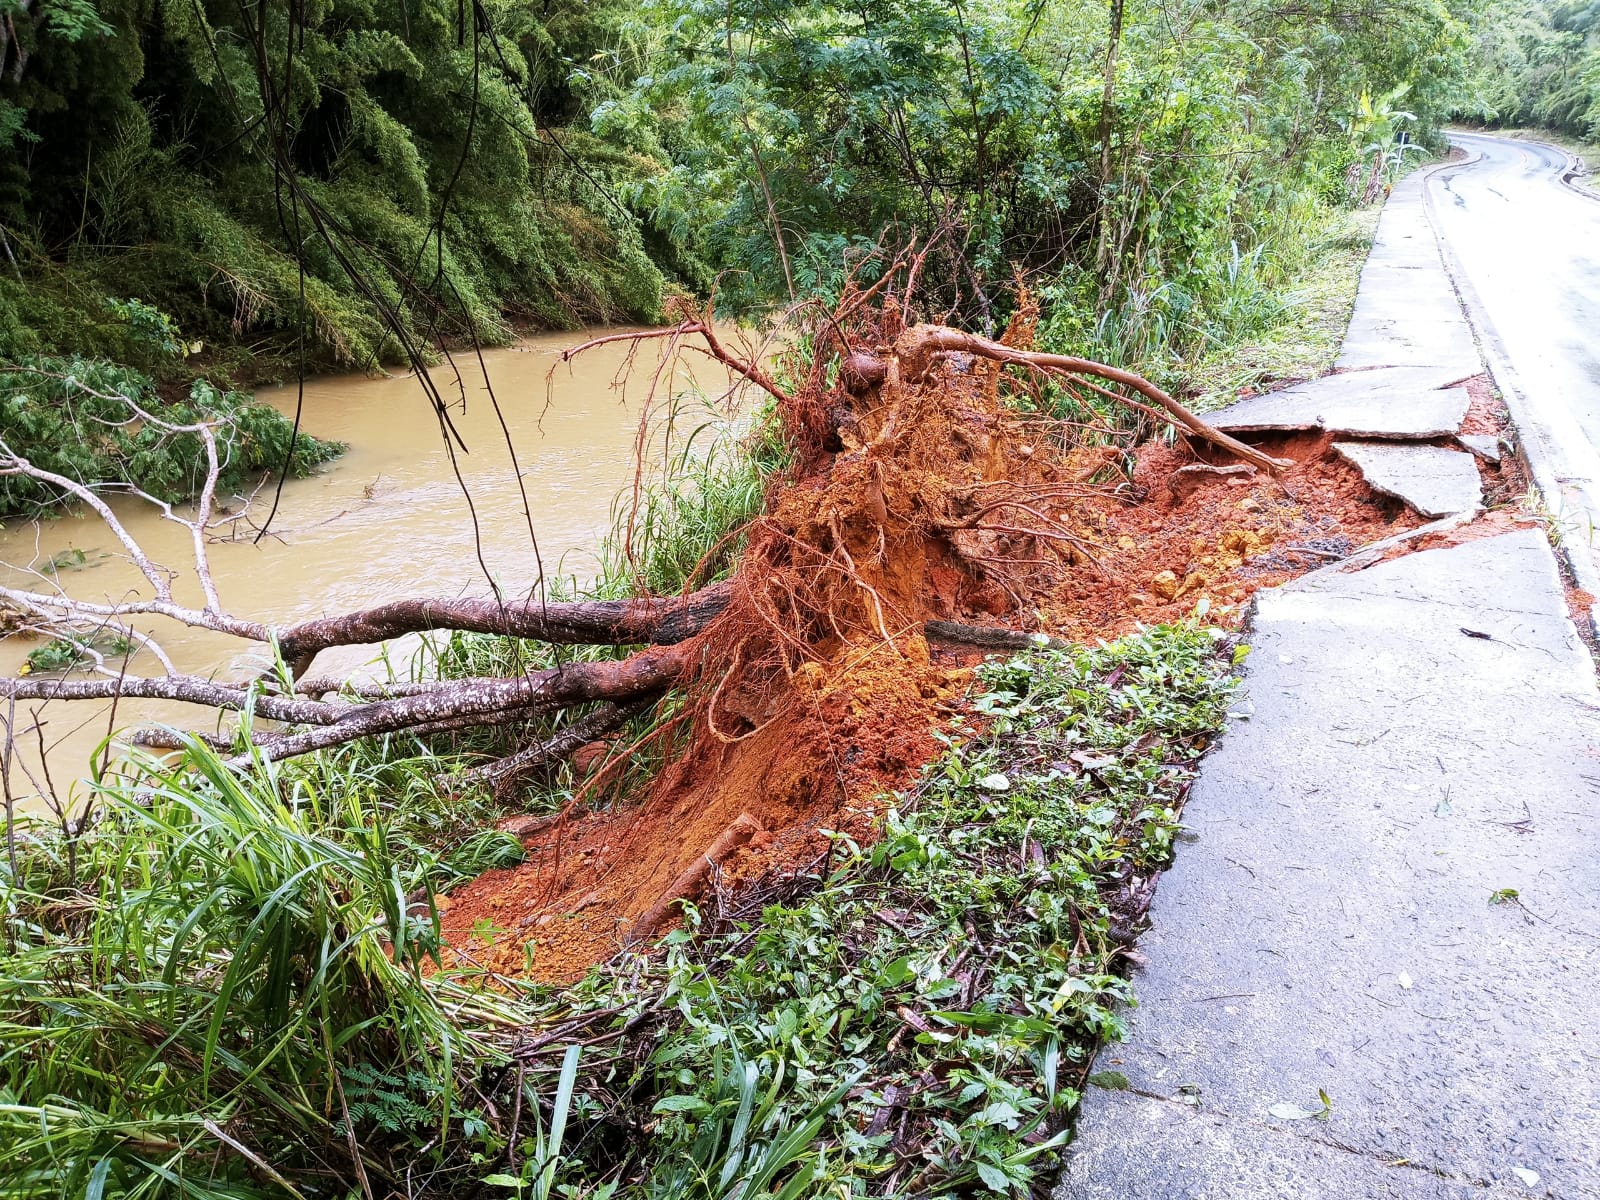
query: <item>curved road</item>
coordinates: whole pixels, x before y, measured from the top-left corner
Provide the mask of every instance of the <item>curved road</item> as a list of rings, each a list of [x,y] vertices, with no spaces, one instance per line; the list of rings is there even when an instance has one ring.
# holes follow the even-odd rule
[[[1478,160],[1436,173],[1427,184],[1435,227],[1454,261],[1452,268],[1503,389],[1519,392],[1523,410],[1517,414],[1525,441],[1541,441],[1561,489],[1560,516],[1568,532],[1600,550],[1600,202],[1565,185],[1560,177],[1568,162],[1562,152],[1540,144],[1454,133],[1450,138]]]

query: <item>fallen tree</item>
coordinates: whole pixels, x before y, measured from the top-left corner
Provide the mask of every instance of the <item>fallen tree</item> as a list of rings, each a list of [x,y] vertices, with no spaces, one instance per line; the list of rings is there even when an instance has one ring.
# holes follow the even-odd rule
[[[1026,596],[1068,563],[1094,562],[1097,547],[1067,517],[1072,501],[1107,486],[1093,480],[1103,457],[1074,470],[1072,456],[1117,432],[1018,414],[997,398],[1007,368],[1120,404],[1269,473],[1286,465],[1216,430],[1143,378],[1102,363],[1027,350],[1024,333],[998,342],[938,325],[905,325],[896,302],[872,304],[877,287],[849,295],[839,310],[813,322],[811,360],[797,367],[798,386],[782,386],[758,362],[730,352],[705,314],[691,314],[673,328],[600,338],[570,352],[622,338],[699,351],[770,395],[796,458],[754,526],[737,575],[684,595],[557,603],[542,599],[415,597],[279,627],[226,609],[212,579],[207,548],[225,518],[217,517],[218,437],[213,423],[167,424],[125,397],[130,419],[173,436],[196,435],[205,445],[209,474],[191,511],[134,488],[85,483],[37,467],[0,438],[0,475],[24,476],[74,497],[101,518],[148,584],[148,593],[119,603],[86,603],[59,589],[0,588],[0,600],[25,630],[90,646],[105,633],[121,636],[164,668],[143,676],[90,651],[89,678],[31,676],[0,679],[0,699],[56,702],[152,698],[239,713],[282,727],[249,724],[249,757],[275,761],[383,734],[436,732],[511,723],[531,716],[603,703],[575,733],[564,730],[470,776],[496,785],[571,752],[605,726],[671,690],[693,689],[704,736],[735,741],[760,724],[777,681],[863,636],[894,648],[910,633],[979,645],[1011,642],[919,598],[925,565],[937,558],[956,569],[990,615],[1028,622]],[[376,684],[306,676],[319,652],[429,631],[468,631],[563,645],[634,647],[620,658],[566,663],[510,677]],[[178,672],[156,638],[134,626],[149,616],[259,644],[276,664],[255,678],[229,682]],[[106,501],[113,494],[135,497],[187,529],[200,605],[182,603],[174,590],[180,570],[151,560]],[[180,744],[169,730],[145,730],[135,740],[156,747]]]

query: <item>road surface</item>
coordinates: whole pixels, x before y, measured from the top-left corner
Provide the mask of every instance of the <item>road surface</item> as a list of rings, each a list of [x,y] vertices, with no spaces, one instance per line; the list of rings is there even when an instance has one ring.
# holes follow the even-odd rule
[[[1557,504],[1566,536],[1600,551],[1600,202],[1565,185],[1560,177],[1568,162],[1561,152],[1540,144],[1454,133],[1450,139],[1478,159],[1464,166],[1440,171],[1429,180],[1430,208],[1479,334],[1503,388],[1521,393],[1522,411],[1517,413],[1525,440],[1540,439],[1562,492]]]

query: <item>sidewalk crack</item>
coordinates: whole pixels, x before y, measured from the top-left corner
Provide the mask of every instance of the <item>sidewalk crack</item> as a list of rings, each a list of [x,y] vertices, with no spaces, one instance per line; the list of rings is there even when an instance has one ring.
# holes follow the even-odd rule
[[[1417,1171],[1460,1185],[1483,1189],[1493,1186],[1492,1182],[1412,1159],[1394,1159],[1369,1149],[1316,1133],[1301,1133],[1281,1125],[1215,1108],[1191,1105],[1171,1097],[1130,1085],[1119,1090],[1172,1107],[1189,1115],[1213,1116],[1223,1120],[1248,1125],[1285,1137],[1297,1137],[1368,1160],[1389,1168],[1403,1168]]]

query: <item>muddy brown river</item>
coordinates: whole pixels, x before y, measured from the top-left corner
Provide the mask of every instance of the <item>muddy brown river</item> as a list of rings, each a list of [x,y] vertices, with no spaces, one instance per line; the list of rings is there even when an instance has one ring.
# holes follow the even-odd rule
[[[521,469],[522,488],[479,366],[470,355],[458,359],[464,389],[447,367],[434,372],[468,452],[455,457],[478,524],[452,468],[436,417],[415,377],[328,376],[305,384],[302,426],[313,435],[347,442],[348,452],[307,479],[288,481],[269,536],[257,542],[241,524],[238,539],[210,546],[212,570],[224,608],[240,616],[282,623],[417,595],[488,595],[485,567],[508,596],[527,595],[539,582],[541,561],[547,578],[590,579],[619,494],[632,488],[645,394],[660,360],[647,342],[628,372],[628,343],[605,344],[564,365],[558,356],[590,334],[539,336],[483,357]],[[42,522],[10,522],[0,534],[0,584],[37,591],[60,589],[78,599],[109,603],[149,594],[147,585],[102,521],[81,511]],[[57,794],[82,793],[91,757],[109,730],[156,722],[196,728],[214,728],[214,713],[192,706],[124,699],[112,715],[108,704],[18,702],[18,732],[43,721],[43,762],[35,733],[21,737],[10,783],[23,809],[37,807],[48,774]],[[644,453],[647,470],[657,469],[681,433],[736,411],[722,368],[685,357],[660,370]],[[238,679],[261,669],[260,651],[228,637],[150,617],[135,624],[158,639],[178,670]],[[174,599],[200,607],[188,530],[133,500],[117,500],[113,508],[152,559],[179,571]],[[315,671],[380,671],[385,650],[402,672],[416,648],[415,639],[383,647],[353,647],[321,655]],[[15,675],[40,639],[15,634],[0,639],[0,674]],[[259,398],[292,414],[297,390],[291,386],[260,391]],[[272,504],[270,485],[257,494],[248,511],[259,522]],[[141,652],[129,668],[135,674],[161,674],[155,657]],[[660,417],[678,395],[676,422]]]

